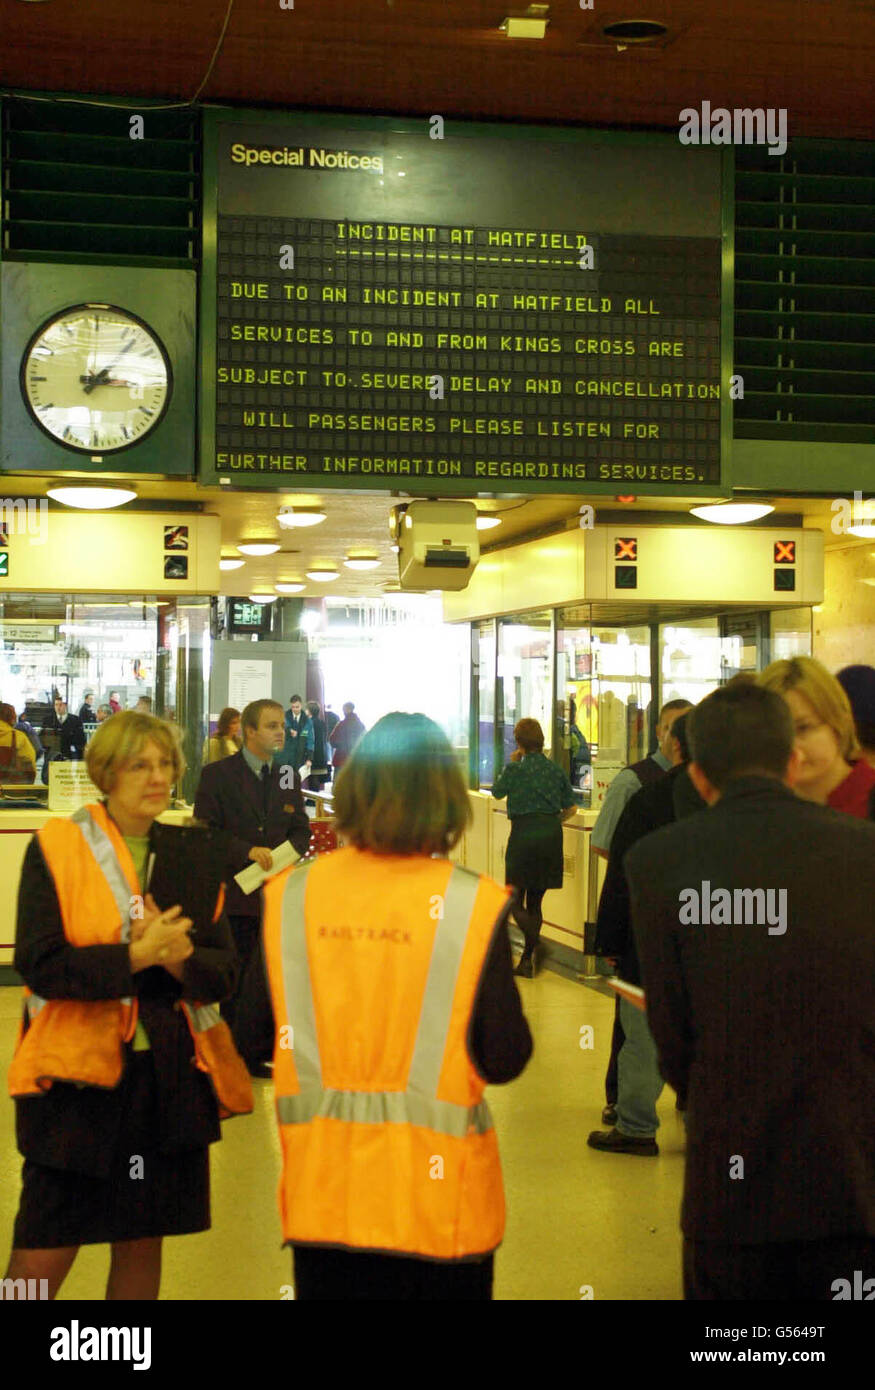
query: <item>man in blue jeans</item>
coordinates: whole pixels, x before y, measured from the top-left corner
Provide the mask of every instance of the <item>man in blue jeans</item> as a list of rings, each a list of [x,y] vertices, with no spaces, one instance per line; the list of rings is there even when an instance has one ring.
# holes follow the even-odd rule
[[[642,788],[628,802],[613,833],[607,873],[599,905],[596,932],[596,953],[616,961],[616,973],[630,984],[641,985],[641,974],[631,923],[629,891],[623,867],[624,857],[633,844],[656,829],[706,807],[687,776],[689,753],[686,738],[686,714],[674,720],[671,731],[674,756],[681,759],[666,775]],[[642,1156],[656,1156],[659,1152],[655,1137],[659,1122],[655,1108],[664,1084],[658,1068],[656,1047],[644,1012],[621,996],[619,1017],[625,1037],[618,1058],[617,1122],[615,1128],[591,1132],[587,1142],[592,1148]]]

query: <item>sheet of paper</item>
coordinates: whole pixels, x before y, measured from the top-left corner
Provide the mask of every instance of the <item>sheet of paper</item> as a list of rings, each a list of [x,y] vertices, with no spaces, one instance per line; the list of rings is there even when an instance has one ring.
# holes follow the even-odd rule
[[[228,701],[231,706],[241,710],[252,700],[271,697],[272,673],[272,662],[268,660],[248,660],[230,659],[228,665]]]
[[[617,977],[609,977],[606,982],[615,992],[642,1012],[646,1012],[646,1000],[644,990],[640,987],[625,981]]]
[[[288,841],[283,841],[281,845],[271,850],[272,858],[271,870],[265,871],[254,862],[233,877],[243,893],[249,894],[257,890],[266,880],[297,862],[301,857]]]

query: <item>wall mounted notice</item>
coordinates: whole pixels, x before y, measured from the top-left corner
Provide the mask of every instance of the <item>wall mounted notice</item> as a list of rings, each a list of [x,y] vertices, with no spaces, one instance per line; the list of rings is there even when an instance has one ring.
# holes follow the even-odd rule
[[[272,662],[268,660],[248,661],[233,659],[228,662],[228,704],[242,712],[246,705],[255,699],[272,698]]]
[[[481,492],[712,492],[727,482],[720,463],[729,420],[721,352],[722,257],[721,151],[681,146],[674,138],[450,125],[434,139],[435,124],[294,116],[260,119],[230,112],[207,112],[208,151],[216,174],[204,223],[215,217],[215,251],[205,258],[203,468],[204,480],[317,489],[333,486],[466,495]]]

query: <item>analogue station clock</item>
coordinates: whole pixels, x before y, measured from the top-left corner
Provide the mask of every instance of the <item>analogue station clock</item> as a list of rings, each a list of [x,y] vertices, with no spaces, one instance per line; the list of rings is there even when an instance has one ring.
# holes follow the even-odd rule
[[[142,441],[157,426],[167,409],[172,389],[172,374],[168,355],[158,336],[141,319],[125,310],[106,304],[81,304],[62,311],[43,324],[32,337],[23,356],[20,378],[24,401],[35,423],[58,443],[74,451],[103,454],[123,450]]]

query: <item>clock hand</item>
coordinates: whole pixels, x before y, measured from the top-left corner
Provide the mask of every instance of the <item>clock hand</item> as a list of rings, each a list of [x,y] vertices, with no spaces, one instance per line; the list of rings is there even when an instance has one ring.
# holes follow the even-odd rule
[[[89,382],[84,388],[85,394],[90,394],[96,386],[105,384],[105,380],[108,373],[116,367],[120,361],[122,356],[133,346],[133,339],[121,351],[115,361],[105,367],[98,373],[91,376]]]

